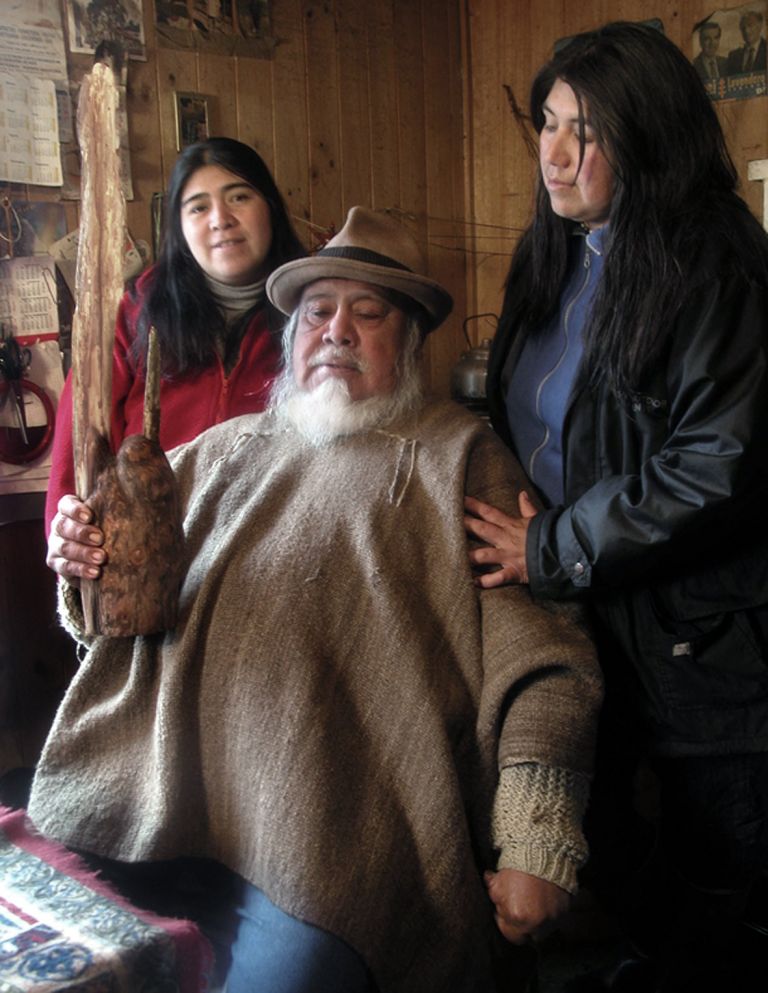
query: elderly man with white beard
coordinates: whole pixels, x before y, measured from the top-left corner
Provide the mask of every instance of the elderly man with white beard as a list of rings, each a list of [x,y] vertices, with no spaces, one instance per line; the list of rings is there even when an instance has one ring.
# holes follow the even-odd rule
[[[269,277],[268,296],[286,315],[285,364],[267,412],[238,418],[211,429],[170,455],[185,512],[186,571],[176,629],[163,636],[94,640],[61,706],[34,779],[29,814],[42,832],[76,848],[126,863],[203,858],[225,867],[236,882],[238,924],[226,993],[480,993],[519,988],[510,977],[521,948],[565,910],[586,854],[581,825],[590,779],[595,720],[602,689],[591,643],[571,607],[541,607],[522,586],[480,590],[468,566],[463,501],[469,494],[514,513],[526,478],[486,425],[453,403],[425,401],[417,365],[424,337],[441,323],[453,305],[447,291],[426,276],[418,247],[405,228],[388,214],[353,207],[342,230],[316,256],[286,264]],[[82,550],[97,529],[78,520],[81,504],[57,523],[70,581],[62,585],[62,612],[69,627],[80,639],[76,583],[89,561]]]

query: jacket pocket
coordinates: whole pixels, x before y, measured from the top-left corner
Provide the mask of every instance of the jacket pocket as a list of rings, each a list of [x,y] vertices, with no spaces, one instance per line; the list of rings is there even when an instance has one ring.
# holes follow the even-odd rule
[[[736,611],[720,611],[682,620],[672,612],[659,592],[643,589],[614,601],[607,611],[601,611],[629,658],[643,686],[652,711],[662,724],[678,725],[673,714],[709,711],[713,713],[731,708],[740,708],[757,700],[768,701],[768,668],[766,639],[768,635],[768,605]]]
[[[768,610],[766,606],[700,615],[685,621],[668,611],[657,595],[650,593],[649,598],[650,615],[647,636],[648,642],[641,651],[646,663],[655,669],[664,697],[670,707],[680,710],[692,710],[744,705],[768,693],[768,668],[764,633]]]

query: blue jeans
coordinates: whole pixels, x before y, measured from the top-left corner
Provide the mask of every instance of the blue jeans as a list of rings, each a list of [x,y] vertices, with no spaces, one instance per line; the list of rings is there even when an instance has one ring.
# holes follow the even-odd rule
[[[237,909],[239,920],[236,939],[232,947],[232,961],[225,988],[226,993],[356,993],[373,993],[374,987],[364,961],[349,945],[332,934],[284,913],[269,900],[261,890],[243,881],[240,902]]]

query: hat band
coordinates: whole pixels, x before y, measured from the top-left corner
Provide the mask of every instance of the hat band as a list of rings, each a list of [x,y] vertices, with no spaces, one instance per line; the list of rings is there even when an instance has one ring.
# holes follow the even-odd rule
[[[413,270],[391,258],[371,250],[352,247],[326,247],[317,252],[315,257],[335,257],[347,259],[369,264],[393,268],[409,272]]]

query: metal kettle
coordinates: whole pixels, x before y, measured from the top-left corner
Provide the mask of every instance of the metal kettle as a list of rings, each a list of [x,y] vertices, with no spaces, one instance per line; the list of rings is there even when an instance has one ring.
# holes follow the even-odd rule
[[[488,417],[488,409],[486,391],[487,365],[490,353],[491,338],[484,338],[480,344],[463,353],[451,371],[450,382],[450,391],[453,399],[482,416]]]

